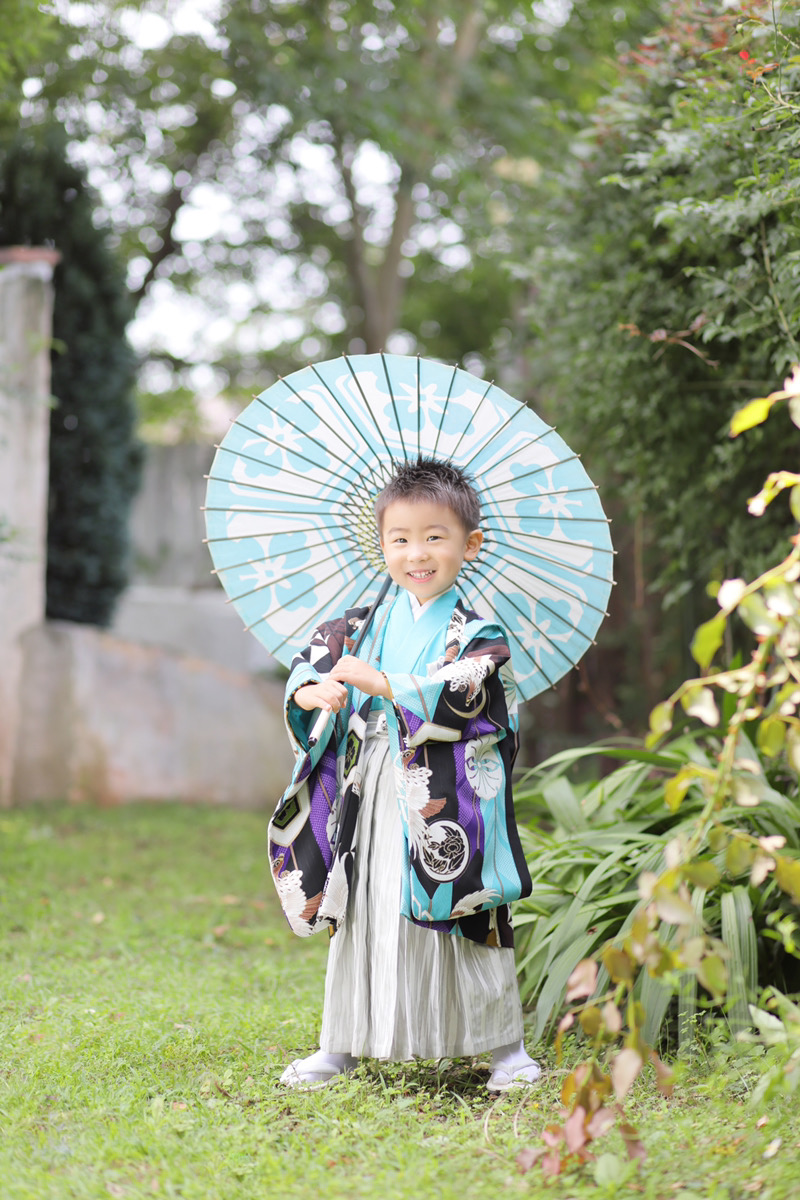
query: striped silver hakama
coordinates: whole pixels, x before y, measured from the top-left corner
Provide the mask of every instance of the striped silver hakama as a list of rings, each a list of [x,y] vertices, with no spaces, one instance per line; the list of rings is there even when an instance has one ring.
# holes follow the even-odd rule
[[[523,1026],[513,949],[484,946],[458,936],[426,930],[399,915],[403,838],[383,714],[373,711],[368,723],[352,885],[347,918],[330,942],[320,1046],[323,1051],[399,1061],[416,1057],[427,1059],[480,1054],[523,1038]]]

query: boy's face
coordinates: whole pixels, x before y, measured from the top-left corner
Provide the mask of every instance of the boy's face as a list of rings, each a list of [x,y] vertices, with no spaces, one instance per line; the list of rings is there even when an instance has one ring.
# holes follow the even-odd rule
[[[455,581],[464,561],[473,561],[484,539],[480,530],[467,531],[455,513],[448,506],[424,500],[418,501],[397,500],[384,509],[380,541],[389,573],[395,582],[410,592],[422,603],[449,589]]]

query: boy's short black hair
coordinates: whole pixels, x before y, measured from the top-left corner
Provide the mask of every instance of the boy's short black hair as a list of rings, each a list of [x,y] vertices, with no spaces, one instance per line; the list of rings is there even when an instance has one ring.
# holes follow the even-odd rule
[[[421,456],[414,460],[407,460],[397,466],[391,479],[377,497],[375,503],[375,514],[379,532],[381,532],[383,515],[388,505],[398,500],[415,501],[426,501],[443,504],[455,513],[467,533],[477,529],[480,521],[480,503],[471,478],[465,471],[449,462]]]

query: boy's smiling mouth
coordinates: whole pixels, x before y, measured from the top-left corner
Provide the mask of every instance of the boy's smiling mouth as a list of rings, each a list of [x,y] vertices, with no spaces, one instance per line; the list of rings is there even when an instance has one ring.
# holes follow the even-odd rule
[[[417,571],[409,571],[408,574],[410,578],[420,581],[427,579],[433,576],[435,572],[432,570],[419,570]]]

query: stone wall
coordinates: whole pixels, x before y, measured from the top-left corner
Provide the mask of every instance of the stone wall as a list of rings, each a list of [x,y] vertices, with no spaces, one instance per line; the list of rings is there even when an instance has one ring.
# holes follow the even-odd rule
[[[120,640],[96,629],[67,622],[51,622],[28,631],[23,638],[24,668],[21,691],[21,728],[27,732],[17,750],[13,786],[16,804],[65,799],[71,803],[117,804],[140,800],[222,803],[259,809],[274,805],[289,780],[293,760],[282,721],[282,685],[229,670],[204,660]]]
[[[23,663],[20,636],[43,622],[45,607],[46,529],[48,474],[51,315],[52,311],[52,270],[59,256],[51,251],[16,248],[0,251],[0,751],[0,807],[10,804],[14,749],[19,731],[19,692]]]
[[[131,523],[132,561],[131,584],[119,600],[112,625],[113,632],[121,638],[201,656],[239,671],[273,673],[277,664],[253,634],[247,632],[212,571],[212,560],[205,540],[205,523],[202,508],[205,502],[206,480],[215,451],[212,445],[148,445],[140,491],[133,505]]]
[[[140,489],[132,509],[130,532],[133,551],[132,576],[136,583],[154,586],[215,589],[219,586],[211,573],[212,563],[209,552],[203,541],[205,534],[204,514],[201,510],[205,502],[206,479],[215,451],[212,445],[181,444],[177,445],[148,445]]]

